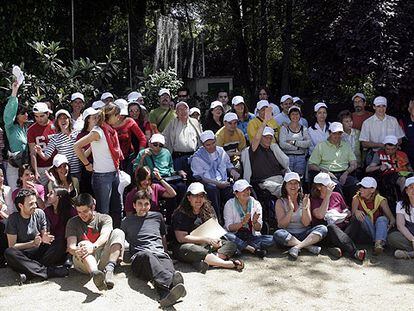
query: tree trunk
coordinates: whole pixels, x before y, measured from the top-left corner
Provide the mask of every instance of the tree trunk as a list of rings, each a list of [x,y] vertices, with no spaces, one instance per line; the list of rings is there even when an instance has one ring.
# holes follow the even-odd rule
[[[292,16],[292,0],[286,0],[285,4],[286,6],[285,11],[286,23],[282,33],[282,54],[283,52],[282,61],[282,72],[281,91],[281,95],[289,93],[290,89],[290,71],[291,63],[292,41],[292,33],[293,29]]]
[[[260,0],[260,22],[261,26],[260,33],[260,68],[259,81],[259,85],[264,86],[262,85],[267,85],[268,73],[267,53],[268,49],[268,0]]]

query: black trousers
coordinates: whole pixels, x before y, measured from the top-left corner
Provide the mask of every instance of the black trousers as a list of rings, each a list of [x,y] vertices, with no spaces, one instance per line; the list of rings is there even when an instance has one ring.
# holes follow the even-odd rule
[[[42,244],[38,247],[23,250],[19,250],[14,248],[6,248],[4,255],[9,267],[19,273],[25,273],[28,277],[37,276],[47,280],[47,267],[53,266],[59,263],[65,255],[66,249],[66,243],[62,240],[56,240],[49,245],[47,244]]]
[[[4,257],[4,251],[7,249],[8,245],[7,236],[5,233],[6,220],[2,219],[4,220],[0,220],[0,262],[3,261]]]
[[[157,290],[165,290],[170,288],[175,271],[172,260],[166,255],[160,254],[155,254],[150,251],[143,251],[137,253],[132,261],[131,268],[134,274],[139,278],[145,281],[152,281]]]
[[[332,224],[327,226],[328,230],[328,233],[326,239],[325,239],[329,246],[338,247],[345,253],[350,256],[353,256],[357,250],[356,246],[352,239],[349,236],[349,235],[336,225]]]

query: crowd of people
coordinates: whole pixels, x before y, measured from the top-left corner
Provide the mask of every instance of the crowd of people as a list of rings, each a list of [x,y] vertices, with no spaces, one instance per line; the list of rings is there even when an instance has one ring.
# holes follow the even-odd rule
[[[327,122],[329,105],[321,101],[313,106],[313,116],[303,116],[305,104],[300,98],[284,95],[277,104],[269,102],[269,89],[259,88],[256,106],[251,109],[240,94],[230,100],[228,91],[221,90],[206,112],[193,105],[188,88],[180,88],[175,99],[167,88],[159,90],[159,106],[149,112],[145,104],[145,98],[140,92],[132,92],[123,99],[105,91],[97,101],[88,103],[80,92],[71,95],[70,110],[54,108],[52,102],[37,102],[31,110],[18,100],[19,84],[15,81],[3,113],[4,127],[0,132],[0,147],[7,151],[1,159],[0,180],[0,266],[9,267],[19,273],[21,283],[32,277],[48,278],[68,276],[69,267],[90,275],[99,291],[114,288],[114,269],[123,259],[125,250],[130,252],[132,275],[151,282],[160,294],[160,306],[170,306],[186,295],[183,275],[174,268],[172,258],[191,264],[198,272],[205,273],[210,266],[242,271],[246,263],[239,257],[245,252],[263,259],[275,245],[285,249],[294,261],[304,249],[317,256],[323,248],[337,258],[345,255],[362,262],[368,254],[360,245],[372,244],[374,255],[380,255],[387,245],[395,250],[395,258],[414,259],[414,100],[410,101],[407,116],[401,120],[387,114],[387,98],[379,96],[373,100],[371,113],[364,94],[356,93],[352,98],[354,112],[342,110],[333,122]],[[227,232],[218,238],[190,234],[199,226],[213,218]]]

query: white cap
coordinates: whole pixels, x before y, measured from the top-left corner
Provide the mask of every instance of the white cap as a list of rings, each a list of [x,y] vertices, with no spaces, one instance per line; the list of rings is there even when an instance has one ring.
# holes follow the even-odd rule
[[[143,97],[141,93],[135,91],[128,93],[127,99],[129,103],[138,100],[138,99]]]
[[[114,101],[114,104],[118,106],[120,109],[120,115],[128,116],[128,102],[124,99],[121,98]]]
[[[165,145],[165,138],[162,134],[156,133],[157,134],[153,134],[150,139],[150,143],[160,143],[164,145]]]
[[[331,179],[329,174],[328,173],[320,172],[314,178],[313,182],[319,184],[323,184],[321,185],[327,186],[331,184],[335,184],[336,185]]]
[[[314,107],[314,112],[316,112],[321,108],[323,107],[327,109],[328,108],[326,104],[322,102],[317,103]]]
[[[234,96],[232,100],[232,105],[234,105],[232,106],[237,105],[241,103],[244,103],[244,98],[241,96]]]
[[[398,140],[396,136],[392,135],[389,135],[385,137],[383,143],[386,144],[396,145],[398,144]]]
[[[105,92],[101,95],[101,99],[102,101],[108,98],[112,98],[110,97],[114,98],[113,94],[109,92]]]
[[[263,131],[262,136],[267,136],[269,135],[274,136],[274,131],[273,129],[269,127],[265,127]]]
[[[84,100],[84,96],[83,94],[79,92],[76,92],[72,94],[71,97],[71,101],[73,101],[77,99],[81,99],[82,101],[86,101]]]
[[[143,110],[147,111],[146,107],[144,105],[140,104],[140,108]]]
[[[344,132],[342,123],[338,122],[332,122],[329,127],[329,131],[332,133],[340,132]]]
[[[213,109],[219,106],[223,108],[223,104],[219,101],[213,101],[210,105],[210,109]]]
[[[223,120],[225,121],[223,122],[230,122],[236,120],[238,120],[237,114],[232,112],[227,112],[229,113],[226,113]]]
[[[240,179],[236,181],[233,186],[233,191],[236,192],[241,192],[245,190],[247,188],[251,188],[252,186],[244,179]]]
[[[300,112],[298,113],[301,113],[301,111],[300,107],[296,106],[291,106],[288,111],[288,116],[292,110],[296,110]]]
[[[99,100],[98,101],[94,101],[92,104],[92,108],[96,109],[100,109],[105,106],[105,103],[103,101]]]
[[[68,160],[66,156],[61,154],[56,154],[53,159],[53,165],[54,167],[58,167],[63,164],[66,163],[68,163]]]
[[[194,195],[200,194],[201,193],[205,193],[206,195],[206,192],[202,183],[198,182],[192,182],[187,189],[187,194],[188,192]]]
[[[280,100],[280,103],[282,103],[289,99],[291,99],[293,102],[293,97],[290,95],[283,95]]]
[[[269,107],[269,102],[266,100],[259,100],[261,101],[257,102],[256,109],[258,111],[265,107]]]
[[[288,182],[292,180],[296,180],[296,181],[300,182],[300,177],[298,173],[294,172],[289,172],[285,174],[284,178],[284,182]]]
[[[163,88],[158,92],[158,96],[162,96],[164,94],[169,94],[167,95],[171,96],[170,91],[168,89],[164,88]]]
[[[356,185],[360,185],[365,188],[377,188],[377,182],[374,178],[370,177],[365,177]]]
[[[404,186],[405,188],[411,185],[412,184],[414,184],[414,177],[411,177],[407,178],[405,182],[405,186]]]
[[[382,96],[379,96],[374,99],[373,104],[376,106],[387,106],[387,100],[386,98]]]
[[[194,113],[199,113],[197,114],[201,115],[201,112],[199,108],[195,107],[194,107],[190,109],[189,114],[192,115]]]
[[[179,106],[183,105],[187,107],[188,110],[189,108],[189,107],[187,103],[183,101],[181,101],[177,103],[175,107],[176,110]]]
[[[46,112],[52,113],[52,112],[49,108],[46,103],[42,102],[37,102],[33,107],[33,113],[48,113]]]
[[[299,101],[300,101],[304,102],[298,97],[293,97],[293,103],[295,103]]]
[[[96,110],[92,107],[88,107],[90,108],[85,109],[82,114],[83,121],[84,119],[85,121],[87,117],[91,115],[94,115],[99,113],[99,110]]]
[[[213,132],[211,130],[207,130],[203,132],[200,135],[200,139],[202,143],[207,142],[205,141],[210,140],[214,139],[215,141],[215,136]]]
[[[353,102],[355,98],[358,97],[359,97],[365,101],[366,101],[366,98],[364,94],[362,93],[356,93],[352,96],[352,100]]]
[[[65,109],[61,109],[57,111],[55,115],[56,120],[59,116],[59,115],[64,114],[69,118],[71,118],[71,117],[70,113],[66,110]]]

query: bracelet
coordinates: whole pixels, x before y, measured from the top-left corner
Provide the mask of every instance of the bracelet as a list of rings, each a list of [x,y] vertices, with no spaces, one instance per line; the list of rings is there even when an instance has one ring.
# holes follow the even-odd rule
[[[85,168],[86,167],[92,164],[89,162],[87,163],[89,164],[84,164]]]

